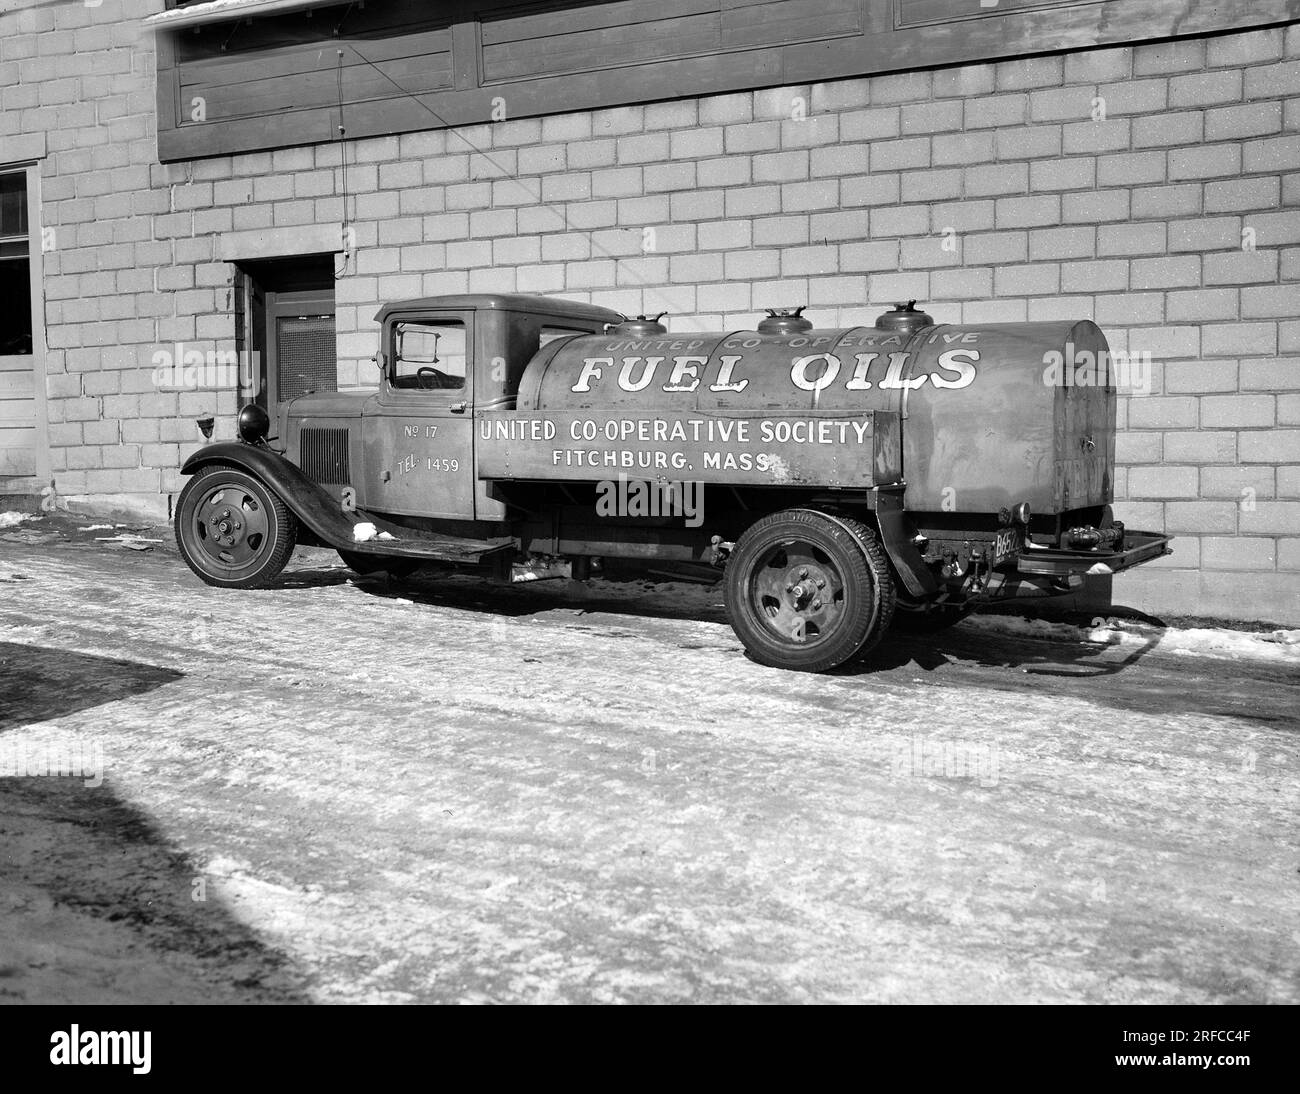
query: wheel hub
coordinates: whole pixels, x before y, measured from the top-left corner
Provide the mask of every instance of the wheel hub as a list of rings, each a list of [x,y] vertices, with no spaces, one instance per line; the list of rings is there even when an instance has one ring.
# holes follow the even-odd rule
[[[242,541],[244,533],[244,525],[237,515],[233,514],[229,508],[225,508],[219,513],[212,516],[208,522],[213,534],[214,539],[223,547],[231,547]]]
[[[775,545],[758,563],[750,592],[761,611],[765,624],[782,639],[802,645],[823,640],[837,625],[841,613],[843,581],[831,560],[815,544],[794,540]]]
[[[814,565],[794,567],[787,575],[786,591],[788,604],[794,611],[805,614],[821,612],[824,608],[822,592],[827,586],[827,577],[820,567]]]
[[[192,518],[198,546],[210,560],[225,569],[243,569],[255,563],[267,545],[268,524],[265,512],[249,490],[233,484],[221,484],[210,491],[196,508]]]

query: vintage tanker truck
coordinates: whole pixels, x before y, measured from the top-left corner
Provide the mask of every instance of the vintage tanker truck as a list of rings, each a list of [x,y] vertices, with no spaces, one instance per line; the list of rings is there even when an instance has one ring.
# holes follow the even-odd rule
[[[671,333],[657,320],[542,296],[458,295],[391,303],[379,311],[378,391],[304,395],[283,406],[274,436],[265,410],[250,404],[239,413],[239,441],[210,444],[189,457],[174,517],[178,545],[188,565],[208,584],[237,588],[265,586],[279,574],[297,543],[332,547],[353,569],[401,575],[425,562],[472,569],[508,581],[515,560],[537,555],[569,560],[581,580],[597,557],[664,567],[719,567],[732,626],[750,655],[764,665],[822,671],[867,653],[894,627],[916,631],[942,628],[992,600],[1069,592],[1089,573],[1112,574],[1170,552],[1166,536],[1126,529],[1111,517],[1116,397],[1102,331],[1090,321],[939,326],[910,302],[882,314],[872,327],[817,329],[797,309],[772,311],[754,330]]]

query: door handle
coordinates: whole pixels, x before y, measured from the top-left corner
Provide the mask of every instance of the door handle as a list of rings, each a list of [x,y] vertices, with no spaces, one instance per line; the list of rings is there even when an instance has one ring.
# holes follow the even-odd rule
[[[460,401],[450,405],[449,409],[451,413],[461,414],[465,413],[468,407],[468,403],[465,401]]]

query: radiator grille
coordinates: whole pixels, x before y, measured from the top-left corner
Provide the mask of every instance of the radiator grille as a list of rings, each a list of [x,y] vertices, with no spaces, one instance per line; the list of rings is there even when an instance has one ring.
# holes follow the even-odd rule
[[[330,428],[308,427],[302,429],[300,435],[300,466],[307,477],[320,484],[337,485],[346,485],[351,483],[349,451],[349,430],[345,428]]]

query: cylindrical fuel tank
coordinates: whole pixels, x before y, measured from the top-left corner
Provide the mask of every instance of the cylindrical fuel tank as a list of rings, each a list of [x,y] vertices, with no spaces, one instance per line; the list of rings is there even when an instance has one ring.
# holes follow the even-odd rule
[[[906,504],[912,510],[987,512],[1025,501],[1039,514],[1111,502],[1114,453],[1115,395],[1107,342],[1100,329],[1090,321],[1013,324],[928,325],[916,330],[863,327],[767,333],[751,330],[631,338],[615,333],[569,339],[543,347],[526,368],[518,391],[517,411],[538,413],[587,411],[740,417],[777,414],[830,415],[876,410],[900,413]]]

